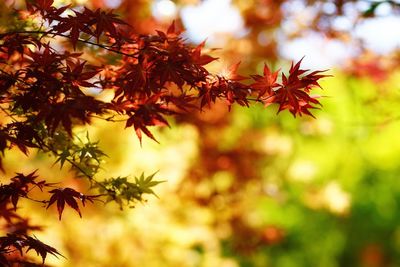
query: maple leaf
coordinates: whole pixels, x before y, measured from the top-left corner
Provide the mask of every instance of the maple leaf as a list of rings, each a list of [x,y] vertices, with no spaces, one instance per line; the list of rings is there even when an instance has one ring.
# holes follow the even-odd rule
[[[12,182],[16,183],[21,187],[26,188],[26,191],[30,191],[33,187],[28,188],[28,186],[33,186],[38,188],[42,191],[44,187],[49,187],[54,185],[54,183],[47,183],[46,180],[36,181],[36,178],[40,177],[35,173],[38,171],[36,170],[26,175],[26,174],[21,173],[16,173],[16,177],[15,175],[11,180]]]
[[[313,116],[309,109],[315,109],[320,103],[316,96],[310,96],[309,92],[312,88],[317,86],[320,87],[318,80],[323,77],[327,77],[330,75],[325,75],[319,74],[325,71],[315,71],[308,74],[304,74],[309,70],[300,69],[300,65],[303,59],[302,59],[295,64],[292,63],[289,74],[287,78],[285,74],[282,74],[282,85],[275,91],[274,102],[279,104],[279,108],[278,112],[287,109],[295,116],[298,114],[300,115],[305,114],[311,116]]]
[[[222,85],[224,89],[224,94],[227,101],[229,110],[231,109],[231,105],[235,102],[242,106],[249,106],[249,102],[247,98],[250,92],[248,86],[236,81],[227,81],[227,83]]]
[[[157,197],[158,197],[155,193],[151,188],[161,183],[166,182],[164,181],[154,181],[153,179],[157,172],[156,172],[151,175],[147,177],[146,178],[143,172],[140,177],[135,177],[135,182],[136,184],[143,193],[152,194]]]
[[[67,161],[68,159],[71,155],[70,151],[66,149],[67,150],[63,150],[60,154],[57,155],[58,157],[54,164],[58,163],[59,161],[60,163],[60,168],[61,170],[64,164],[66,160]]]
[[[114,178],[106,179],[98,185],[100,192],[107,192],[108,197],[107,202],[114,201],[118,203],[121,209],[122,209],[125,203],[128,204],[134,203],[137,201],[143,201],[142,194],[152,194],[158,197],[151,188],[165,181],[157,181],[153,180],[156,173],[154,173],[146,178],[143,172],[139,177],[135,177],[135,182],[130,182],[127,177],[118,177]]]
[[[36,174],[37,170],[34,171],[27,175],[25,175],[22,173],[16,173],[16,177],[15,175],[11,180],[11,181],[16,182],[18,182],[22,184],[28,184],[33,183],[31,184],[36,184],[36,182],[34,180],[39,176],[37,175]]]
[[[26,0],[25,2],[28,9],[29,10],[33,12],[37,11],[41,11],[43,12],[42,15],[44,15],[47,11],[51,9],[54,2],[54,0],[36,0],[32,2],[33,1]]]
[[[94,84],[87,81],[88,80],[92,78],[100,72],[100,70],[95,70],[95,68],[90,66],[88,67],[92,69],[93,70],[84,72],[84,68],[86,63],[86,60],[81,63],[79,59],[75,62],[70,60],[67,60],[67,65],[66,72],[63,73],[63,77],[65,80],[65,82],[71,83],[75,86],[91,87],[95,87],[95,85]]]
[[[10,184],[0,185],[0,203],[4,204],[9,201],[11,202],[15,211],[17,208],[18,202],[21,197],[27,197],[28,192],[30,192],[34,187],[38,187],[41,191],[44,186],[52,186],[44,181],[40,181],[38,182],[34,180],[38,177],[36,174],[36,169],[35,171],[27,175],[21,173],[17,173],[17,175],[12,178]]]
[[[247,97],[249,95],[250,91],[248,86],[240,82],[240,81],[248,79],[246,77],[238,74],[237,71],[241,62],[231,65],[228,69],[224,69],[220,74],[214,77],[211,75],[209,75],[205,83],[203,83],[199,91],[199,97],[201,97],[201,108],[206,104],[210,105],[211,102],[215,102],[217,98],[225,97],[227,101],[229,110],[231,109],[231,105],[236,102],[240,105],[244,106],[248,106],[248,102]]]
[[[195,87],[199,82],[204,82],[209,72],[200,64],[205,64],[207,61],[199,62],[207,59],[201,55],[199,50],[201,45],[197,50],[187,46],[180,37],[168,37],[163,41],[156,39],[151,40],[148,49],[143,48],[148,60],[151,65],[149,69],[149,84],[151,88],[164,88],[166,83],[171,82],[175,83],[181,90],[185,84]]]
[[[165,33],[161,31],[156,31],[160,37],[161,37],[165,40],[169,38],[175,38],[179,36],[182,32],[183,31],[177,28],[176,24],[174,19],[171,24],[169,26],[166,32]]]
[[[38,146],[43,144],[43,143],[37,132],[34,128],[35,127],[31,125],[26,121],[24,122],[14,122],[7,125],[10,135],[6,136],[6,140],[10,141],[10,146],[16,145],[20,150],[22,152],[26,155],[28,155],[28,147],[33,147],[37,148]]]
[[[32,45],[40,49],[41,45],[40,41],[35,38],[36,37],[13,33],[15,34],[8,35],[4,35],[0,34],[0,38],[3,42],[0,46],[0,51],[6,53],[7,53],[9,59],[13,54],[15,52],[17,52],[22,55],[25,53],[26,47],[28,45]]]
[[[263,75],[264,76],[258,75],[254,75],[250,76],[256,81],[250,85],[251,89],[258,91],[258,95],[257,99],[259,99],[265,95],[266,94],[270,95],[273,93],[273,89],[280,86],[277,82],[276,83],[279,70],[272,72],[271,73],[270,67],[269,69],[268,65],[264,64]]]
[[[200,107],[201,110],[205,105],[209,105],[207,106],[210,107],[212,101],[214,104],[216,100],[221,96],[223,92],[219,86],[219,84],[223,79],[219,77],[215,77],[214,79],[207,80],[199,89],[199,93],[198,97],[201,98]]]
[[[61,220],[61,217],[65,207],[65,203],[73,209],[78,212],[79,216],[82,217],[80,209],[76,200],[77,199],[82,201],[82,200],[84,196],[82,193],[78,192],[71,188],[58,188],[50,191],[48,192],[53,194],[52,195],[48,203],[47,208],[47,209],[53,204],[56,202],[58,214],[59,214],[59,220]]]
[[[56,250],[56,249],[42,242],[36,238],[24,234],[20,235],[13,233],[11,234],[9,233],[5,236],[0,237],[0,255],[6,254],[11,252],[16,249],[20,252],[20,255],[23,255],[23,248],[27,248],[26,252],[33,250],[42,258],[42,267],[43,265],[48,253],[56,257],[58,256],[65,257]],[[0,260],[4,262],[9,263],[5,257]]]
[[[144,92],[148,94],[151,93],[147,88],[147,78],[146,61],[139,65],[138,63],[134,64],[130,62],[126,62],[121,69],[122,73],[118,82],[118,89],[116,90],[115,97],[118,97],[122,95],[128,99],[130,99]]]
[[[210,56],[206,54],[202,54],[202,51],[205,45],[205,41],[203,41],[194,49],[192,51],[192,59],[194,63],[195,64],[201,66],[206,65],[218,59]]]
[[[81,123],[85,124],[90,122],[90,114],[94,113],[97,114],[102,114],[103,102],[97,100],[90,96],[86,96],[82,92],[81,95],[74,97],[76,98],[66,99],[62,102],[57,103],[53,103],[46,106],[42,106],[36,118],[38,121],[43,119],[47,127],[50,134],[54,134],[56,130],[60,123],[70,136],[72,136],[72,132],[73,118],[78,119]]]
[[[192,84],[198,79],[197,73],[192,73],[191,58],[188,50],[182,48],[180,43],[174,42],[169,43],[165,50],[158,53],[162,55],[160,55],[153,61],[154,67],[151,72],[151,75],[153,83],[160,88],[164,86],[166,82],[172,82],[176,84],[181,89],[185,83]]]
[[[60,18],[60,23],[55,26],[54,26],[52,30],[58,34],[61,34],[66,32],[69,31],[69,36],[72,43],[74,49],[76,49],[76,44],[78,41],[81,32],[83,32],[89,35],[93,35],[93,31],[90,27],[90,17],[86,16],[86,15],[81,13],[74,10],[75,16],[69,15],[65,18]]]
[[[99,184],[101,186],[98,186],[101,193],[107,193],[108,197],[106,201],[108,202],[113,200],[119,204],[121,211],[123,207],[123,200],[125,200],[128,204],[137,200],[141,200],[141,194],[138,186],[134,183],[128,181],[127,177],[117,177],[115,178],[106,179]]]
[[[60,70],[61,66],[61,61],[64,55],[56,53],[52,47],[48,44],[42,44],[41,47],[43,49],[33,51],[29,49],[27,53],[29,57],[27,61],[31,63],[29,67],[26,71],[28,75],[32,75],[40,73],[36,78],[40,78],[40,74],[45,78],[50,78],[49,76],[56,71]],[[38,70],[42,68],[44,70],[41,72]],[[26,78],[31,77],[29,76]]]
[[[24,246],[28,247],[26,253],[30,250],[34,250],[42,259],[42,264],[45,261],[47,254],[51,254],[57,258],[57,254],[59,256],[65,257],[63,255],[59,253],[56,249],[42,242],[35,237],[35,238],[26,235],[25,238],[24,242]]]
[[[158,103],[162,93],[158,94],[154,95],[149,98],[138,103],[133,103],[129,101],[125,101],[124,103],[121,103],[120,107],[124,108],[128,115],[130,116],[126,123],[125,128],[133,126],[135,130],[136,134],[141,142],[142,138],[142,132],[152,139],[157,142],[157,141],[150,131],[146,128],[149,126],[170,126],[166,120],[162,115],[170,115],[176,113],[170,109],[164,104]]]
[[[177,96],[175,95],[166,95],[162,97],[166,104],[172,103],[176,108],[188,113],[191,112],[189,111],[197,108],[197,106],[192,102],[196,99],[194,96],[190,95],[187,95],[184,91],[184,93]]]
[[[33,14],[34,13],[39,12],[43,18],[48,20],[49,24],[51,24],[54,20],[58,20],[58,22],[61,18],[61,14],[72,5],[68,5],[61,7],[57,8],[53,6],[54,0],[37,0],[32,3],[31,2],[27,0],[26,3],[27,8],[29,12]]]
[[[15,234],[13,234],[7,233],[7,236],[1,236],[0,239],[0,251],[5,251],[7,254],[10,250],[10,248],[14,248],[18,250],[22,256],[23,253],[22,250],[24,246],[24,243],[25,239]]]
[[[128,25],[126,22],[118,18],[117,19],[117,15],[112,13],[112,11],[107,12],[103,11],[100,9],[98,9],[94,12],[89,9],[85,7],[84,13],[82,14],[91,18],[91,23],[95,25],[94,35],[97,39],[98,43],[101,35],[106,32],[111,36],[109,37],[118,37],[117,29],[115,25],[115,24],[124,25]]]
[[[246,80],[248,78],[244,76],[238,74],[238,68],[241,63],[240,61],[232,65],[228,68],[221,71],[219,76],[222,77],[227,80],[236,81]]]
[[[14,210],[17,210],[17,205],[20,197],[26,197],[27,193],[27,188],[18,184],[14,182],[9,184],[3,185],[0,186],[0,203],[2,203],[11,202],[14,208]]]

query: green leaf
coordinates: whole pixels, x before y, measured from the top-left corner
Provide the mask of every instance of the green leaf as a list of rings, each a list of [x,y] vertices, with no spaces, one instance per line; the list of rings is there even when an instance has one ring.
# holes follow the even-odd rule
[[[154,181],[153,179],[157,172],[156,172],[151,175],[146,177],[145,176],[143,172],[139,178],[135,177],[135,180],[136,184],[142,192],[150,194],[152,194],[157,197],[158,197],[155,193],[151,188],[161,183],[165,182],[165,180],[159,181]]]
[[[62,154],[59,154],[57,159],[54,164],[57,164],[55,163],[60,162],[60,169],[62,168],[65,162],[71,155],[69,151],[70,150],[65,150],[60,153]]]

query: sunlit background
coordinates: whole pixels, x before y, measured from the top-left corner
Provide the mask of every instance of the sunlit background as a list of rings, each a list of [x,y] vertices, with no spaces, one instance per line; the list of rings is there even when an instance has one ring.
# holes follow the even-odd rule
[[[322,95],[323,108],[314,112],[316,118],[294,118],[286,112],[276,116],[277,107],[235,108],[229,113],[225,105],[216,104],[211,110],[171,120],[171,128],[155,129],[160,144],[145,139],[141,148],[133,131],[122,131],[124,126],[97,122],[88,128],[76,129],[76,133],[90,131],[91,139],[100,141],[100,146],[109,157],[103,165],[103,177],[157,172],[158,179],[168,181],[154,188],[159,198],[149,197],[147,202],[122,211],[116,206],[97,203],[85,209],[81,220],[73,211],[67,210],[59,222],[55,210],[44,211],[39,205],[24,203],[22,212],[31,215],[33,223],[44,224],[44,230],[35,234],[42,240],[58,248],[66,258],[49,257],[46,263],[56,266],[110,266],[251,267],[400,267],[400,110],[400,21],[398,1],[375,1],[378,5],[372,10],[370,1],[224,0],[155,0],[76,0],[75,4],[114,9],[140,32],[151,33],[156,29],[166,29],[174,19],[185,31],[187,42],[198,43],[207,40],[207,50],[220,59],[208,67],[216,73],[241,60],[240,71],[244,74],[260,72],[264,62],[275,68],[287,69],[291,60],[304,59],[305,67],[315,69],[330,69],[331,78],[325,78],[321,84],[324,89],[314,93]],[[28,159],[16,153],[6,157],[4,165],[11,169],[31,171],[40,165],[41,175],[60,181],[58,177],[69,177],[63,182],[70,186],[86,188],[65,169],[60,170],[48,156],[34,155]],[[72,1],[55,1],[58,6]]]

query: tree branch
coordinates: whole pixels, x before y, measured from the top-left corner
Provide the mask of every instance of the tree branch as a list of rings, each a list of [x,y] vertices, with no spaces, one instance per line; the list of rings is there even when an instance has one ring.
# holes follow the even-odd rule
[[[53,31],[45,31],[36,30],[32,31],[15,31],[7,32],[0,34],[0,39],[4,37],[5,36],[16,34],[41,34],[45,36],[49,35],[58,36],[69,39],[71,39],[70,35],[55,32]],[[128,57],[132,57],[136,58],[137,57],[133,54],[129,54],[112,48],[112,46],[108,46],[100,43],[94,42],[91,41],[78,38],[77,41],[83,43],[101,48],[117,54],[123,55]]]

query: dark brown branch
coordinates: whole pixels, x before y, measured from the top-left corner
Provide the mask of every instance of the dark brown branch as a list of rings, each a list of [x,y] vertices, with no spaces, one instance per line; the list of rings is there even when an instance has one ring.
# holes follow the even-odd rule
[[[41,37],[48,35],[59,36],[64,38],[71,39],[72,38],[68,35],[51,31],[42,31],[36,30],[34,31],[15,31],[7,32],[0,34],[0,39],[5,36],[9,35],[18,34],[40,34],[44,35]],[[135,55],[129,54],[112,48],[112,46],[109,46],[95,42],[78,38],[77,41],[83,43],[90,45],[96,46],[111,52],[122,55],[130,57],[135,57]]]

